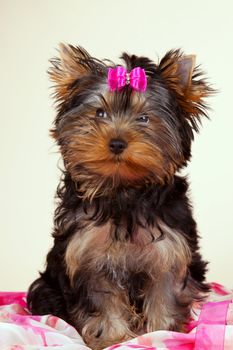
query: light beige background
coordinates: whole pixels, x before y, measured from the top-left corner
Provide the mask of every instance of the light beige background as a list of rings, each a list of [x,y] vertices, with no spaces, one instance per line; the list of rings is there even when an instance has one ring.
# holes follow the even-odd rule
[[[195,214],[199,227],[203,255],[210,261],[208,279],[220,282],[233,287],[232,265],[233,261],[233,168],[232,160],[233,144],[232,84],[233,56],[232,42],[233,26],[233,1],[198,0],[194,1],[184,0],[169,1],[161,0],[99,0],[69,0],[65,1],[51,0],[30,1],[26,0],[0,0],[0,82],[1,88],[0,119],[0,170],[0,242],[1,246],[0,261],[0,290],[25,290],[43,266],[46,254],[52,243],[50,236],[54,206],[53,197],[59,176],[57,165],[59,157],[57,150],[48,134],[55,114],[50,96],[49,83],[46,73],[49,58],[55,55],[58,42],[63,41],[84,46],[92,55],[102,58],[116,59],[124,49],[131,53],[147,55],[156,60],[169,49],[180,47],[187,53],[197,53],[197,61],[202,64],[211,81],[220,92],[210,101],[213,111],[210,112],[211,121],[203,120],[203,127],[193,146],[193,160],[187,171],[190,175],[191,191]]]

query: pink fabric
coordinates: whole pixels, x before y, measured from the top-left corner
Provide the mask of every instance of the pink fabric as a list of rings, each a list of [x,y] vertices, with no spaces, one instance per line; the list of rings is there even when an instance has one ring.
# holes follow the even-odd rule
[[[224,341],[226,325],[226,320],[229,306],[230,302],[228,299],[227,301],[217,302],[209,302],[203,305],[198,322],[197,330],[196,335],[195,350],[200,350],[198,349],[207,350],[215,350],[213,349],[224,350]]]
[[[24,292],[0,292],[0,305],[6,305],[14,303],[16,303],[22,306],[22,307],[26,307],[26,293]]]
[[[111,346],[105,350],[195,350],[233,350],[233,305],[232,301],[233,295],[231,291],[218,284],[212,284],[213,290],[208,302],[203,305],[196,303],[193,305],[192,316],[188,329],[188,333],[180,333],[162,330],[142,335],[129,341]],[[26,307],[26,294],[21,292],[20,293],[2,292],[0,295],[0,350],[91,350],[84,343],[81,337],[75,329],[64,321],[52,315],[36,316],[32,316],[28,311]]]
[[[143,92],[146,90],[147,84],[147,78],[145,72],[145,70],[139,67],[134,68],[129,74],[123,66],[119,66],[115,68],[109,68],[108,73],[108,84],[111,91],[119,90],[123,88],[124,86],[130,84],[131,88],[137,91]]]
[[[203,305],[200,316],[198,321],[199,323],[212,324],[221,324],[225,325],[226,323],[226,317],[228,309],[229,303],[230,305],[230,300],[225,300],[227,301],[215,302],[208,302]]]

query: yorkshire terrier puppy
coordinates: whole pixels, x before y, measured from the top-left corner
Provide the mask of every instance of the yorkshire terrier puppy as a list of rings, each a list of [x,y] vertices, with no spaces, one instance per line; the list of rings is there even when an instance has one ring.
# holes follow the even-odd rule
[[[195,56],[186,56],[179,50],[169,51],[158,64],[147,58],[123,53],[124,67],[107,60],[101,61],[92,57],[82,48],[69,45],[60,45],[60,58],[53,59],[49,74],[55,85],[55,95],[57,103],[57,115],[51,132],[58,144],[64,161],[64,173],[57,191],[58,205],[55,211],[54,228],[54,244],[47,257],[46,269],[31,286],[28,295],[28,306],[33,314],[51,314],[61,317],[75,327],[89,346],[96,350],[134,337],[138,334],[164,329],[184,332],[193,302],[204,298],[209,289],[205,282],[206,262],[202,260],[199,250],[197,229],[187,194],[188,184],[185,178],[176,174],[186,165],[191,156],[191,144],[202,117],[207,114],[204,99],[213,92],[199,68],[195,67]]]

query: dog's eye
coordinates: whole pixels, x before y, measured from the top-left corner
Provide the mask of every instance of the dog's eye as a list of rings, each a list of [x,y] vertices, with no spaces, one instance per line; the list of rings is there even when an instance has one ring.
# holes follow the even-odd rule
[[[102,109],[100,108],[96,110],[96,116],[97,118],[101,118],[106,119],[108,117],[107,113]]]
[[[137,121],[144,124],[148,124],[150,119],[148,115],[147,114],[143,114],[145,115],[142,115],[136,119]]]

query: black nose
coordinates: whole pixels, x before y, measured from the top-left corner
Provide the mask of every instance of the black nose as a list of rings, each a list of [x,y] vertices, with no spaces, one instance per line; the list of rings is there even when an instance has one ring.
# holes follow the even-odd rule
[[[109,144],[109,147],[112,153],[117,154],[118,154],[122,153],[127,146],[127,143],[124,141],[120,139],[112,139]]]

